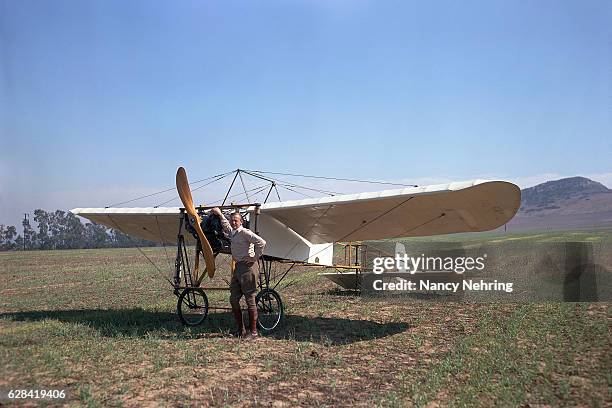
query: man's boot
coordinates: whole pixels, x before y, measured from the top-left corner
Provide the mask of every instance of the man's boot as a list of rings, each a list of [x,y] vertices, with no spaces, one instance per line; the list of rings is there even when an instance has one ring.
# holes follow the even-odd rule
[[[251,308],[248,310],[249,316],[249,324],[250,334],[249,334],[251,338],[256,338],[258,337],[257,328],[257,323],[258,315],[257,308]]]
[[[243,323],[242,310],[233,308],[232,310],[237,327],[237,331],[233,334],[237,337],[245,337],[246,335],[247,334]]]

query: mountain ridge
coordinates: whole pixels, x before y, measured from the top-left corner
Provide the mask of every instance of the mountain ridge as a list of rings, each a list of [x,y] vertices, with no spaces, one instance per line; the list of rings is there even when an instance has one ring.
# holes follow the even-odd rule
[[[521,206],[515,217],[508,223],[508,227],[514,230],[560,229],[612,227],[612,191],[603,184],[581,176],[575,176],[546,182],[521,190]]]

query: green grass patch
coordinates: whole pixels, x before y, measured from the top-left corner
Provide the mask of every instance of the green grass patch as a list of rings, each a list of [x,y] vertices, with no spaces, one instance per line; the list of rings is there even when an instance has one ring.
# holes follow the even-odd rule
[[[436,404],[462,406],[547,404],[552,406],[605,405],[610,382],[610,303],[491,304],[439,303],[413,299],[370,299],[337,288],[334,284],[316,275],[322,270],[303,268],[290,273],[279,289],[285,303],[286,318],[280,329],[256,342],[239,341],[229,336],[234,318],[227,312],[213,312],[200,327],[184,328],[176,316],[176,299],[164,277],[171,277],[171,261],[162,248],[145,248],[145,252],[164,271],[160,274],[136,249],[119,249],[21,252],[0,253],[0,389],[66,389],[67,399],[50,403],[77,406],[136,406],[147,405],[192,406],[296,405],[321,406],[374,405],[395,406]],[[499,242],[500,247],[530,240],[575,239],[609,242],[598,232],[575,235],[520,237]],[[228,306],[228,292],[207,292],[212,305]],[[222,267],[210,286],[222,286],[226,271]],[[478,239],[495,240],[506,236],[493,235]],[[464,244],[481,245],[475,239]]]

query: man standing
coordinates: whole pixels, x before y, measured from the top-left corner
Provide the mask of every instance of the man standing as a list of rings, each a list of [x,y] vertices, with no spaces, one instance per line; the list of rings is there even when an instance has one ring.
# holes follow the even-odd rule
[[[218,207],[214,207],[211,211],[219,217],[224,231],[231,239],[231,251],[235,266],[230,285],[230,302],[237,327],[237,336],[242,337],[247,334],[244,326],[240,306],[240,298],[244,295],[248,307],[250,336],[253,338],[258,336],[257,329],[257,309],[255,300],[257,287],[258,273],[257,260],[263,253],[266,242],[253,232],[242,226],[242,215],[238,212],[232,212],[229,223]]]

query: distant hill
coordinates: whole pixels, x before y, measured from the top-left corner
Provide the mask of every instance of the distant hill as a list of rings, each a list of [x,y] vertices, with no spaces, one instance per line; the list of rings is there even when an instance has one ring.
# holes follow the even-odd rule
[[[571,177],[547,182],[522,190],[521,206],[515,218],[508,223],[508,230],[547,230],[592,228],[603,227],[612,227],[612,190],[600,183],[584,177]]]

